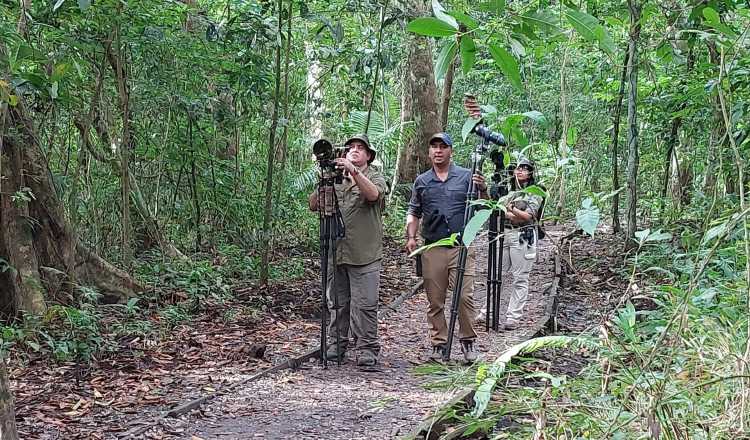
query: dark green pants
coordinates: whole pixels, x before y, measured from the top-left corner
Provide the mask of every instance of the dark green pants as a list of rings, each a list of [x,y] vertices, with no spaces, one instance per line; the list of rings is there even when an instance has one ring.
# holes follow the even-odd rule
[[[350,331],[359,350],[368,351],[377,356],[380,350],[380,345],[378,337],[378,322],[377,318],[378,308],[381,260],[369,264],[360,266],[342,264],[335,267],[335,280],[332,272],[329,277],[328,288],[328,305],[331,311],[331,324],[329,328],[329,343],[336,343],[336,327],[340,333],[342,348],[346,349],[349,344],[349,335]],[[338,311],[334,309],[334,294],[338,298]]]

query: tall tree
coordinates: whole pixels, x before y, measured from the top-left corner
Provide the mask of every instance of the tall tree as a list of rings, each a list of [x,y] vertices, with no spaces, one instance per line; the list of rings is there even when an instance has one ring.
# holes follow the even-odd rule
[[[629,44],[625,50],[620,82],[617,98],[614,107],[611,157],[612,167],[612,188],[615,192],[612,198],[612,226],[615,233],[621,232],[621,228],[619,216],[619,195],[618,191],[620,187],[619,178],[619,133],[622,104],[627,76],[627,69],[629,58]]]
[[[267,284],[269,276],[270,250],[272,245],[273,235],[271,229],[271,224],[273,189],[274,161],[276,152],[276,134],[278,123],[278,115],[280,100],[281,80],[282,76],[281,63],[282,45],[277,43],[275,55],[275,82],[272,107],[271,122],[271,126],[269,132],[269,136],[266,177],[265,184],[265,204],[264,209],[262,254],[261,265],[260,281],[263,285]],[[278,27],[277,28],[280,35],[282,33],[283,23],[283,4],[282,0],[278,0],[277,3]]]
[[[436,94],[436,89],[431,49],[428,38],[410,33],[406,37],[407,56],[403,68],[403,90],[401,119],[402,125],[414,122],[414,135],[402,140],[403,144],[398,161],[397,173],[399,182],[412,182],[416,176],[430,166],[427,144],[431,135],[441,130]],[[428,4],[423,0],[404,0],[403,7],[409,18],[424,16],[428,15]]]
[[[638,91],[637,87],[638,71],[638,44],[641,28],[641,6],[637,0],[628,0],[628,6],[630,14],[630,27],[628,49],[627,76],[628,80],[628,153],[627,172],[628,204],[626,234],[627,246],[635,246],[635,232],[637,228],[637,216],[636,216],[638,196],[637,176],[639,163],[637,108]]]

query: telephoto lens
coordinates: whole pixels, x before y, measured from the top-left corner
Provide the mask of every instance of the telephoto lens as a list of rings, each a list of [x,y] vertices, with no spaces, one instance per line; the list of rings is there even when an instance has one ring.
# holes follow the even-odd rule
[[[474,127],[472,131],[477,135],[482,138],[486,141],[499,146],[507,146],[506,140],[502,134],[497,132],[492,131],[480,122]]]
[[[314,143],[313,148],[313,153],[318,161],[333,160],[334,158],[333,150],[333,146],[329,140],[323,139],[319,139]]]

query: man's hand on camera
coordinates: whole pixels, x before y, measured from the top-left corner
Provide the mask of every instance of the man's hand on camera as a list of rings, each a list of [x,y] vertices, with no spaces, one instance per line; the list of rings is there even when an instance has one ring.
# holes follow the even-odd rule
[[[483,176],[482,175],[477,173],[472,176],[472,179],[477,189],[480,193],[485,194],[487,190],[487,185],[485,180]]]
[[[359,173],[358,168],[350,161],[346,158],[336,158],[335,162],[338,168],[345,170],[349,175],[355,175]]]
[[[417,248],[417,242],[415,238],[411,237],[407,238],[406,247],[407,252],[410,254],[416,250]]]

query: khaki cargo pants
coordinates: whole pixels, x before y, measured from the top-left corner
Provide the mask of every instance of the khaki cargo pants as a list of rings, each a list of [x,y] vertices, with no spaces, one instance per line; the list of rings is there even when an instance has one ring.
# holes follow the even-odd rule
[[[430,329],[431,342],[433,346],[447,343],[448,331],[445,309],[446,297],[452,294],[456,281],[458,269],[459,247],[436,247],[426,251],[422,256],[422,268],[425,288],[429,304],[427,318]],[[473,326],[476,313],[473,294],[476,271],[475,251],[471,247],[468,252],[462,287],[462,293],[460,297],[458,319],[460,340],[474,340],[477,336]]]
[[[378,308],[381,260],[365,265],[354,265],[340,264],[335,267],[335,279],[331,270],[328,280],[328,306],[331,313],[331,320],[328,331],[329,343],[336,344],[336,328],[340,331],[342,349],[346,350],[349,344],[350,329],[358,350],[369,351],[377,357],[380,350],[380,345],[378,337],[378,322],[377,318]],[[339,311],[334,309],[334,294],[338,299]]]
[[[506,317],[506,324],[515,324],[519,322],[523,315],[523,310],[528,299],[529,281],[529,276],[534,262],[536,258],[536,247],[538,239],[535,231],[535,237],[534,244],[530,246],[526,243],[521,243],[519,240],[520,230],[506,230],[504,235],[503,248],[503,271],[507,271],[511,276],[511,292]]]

